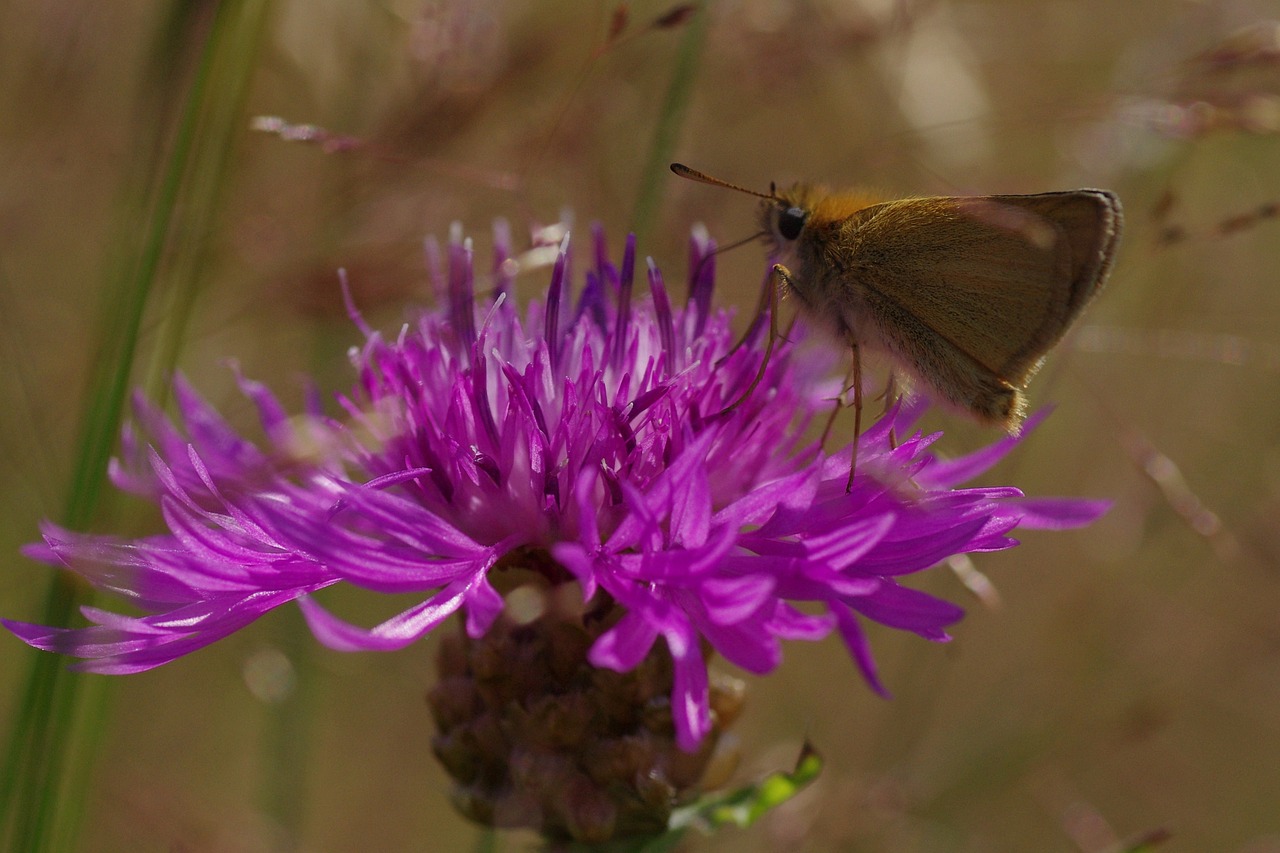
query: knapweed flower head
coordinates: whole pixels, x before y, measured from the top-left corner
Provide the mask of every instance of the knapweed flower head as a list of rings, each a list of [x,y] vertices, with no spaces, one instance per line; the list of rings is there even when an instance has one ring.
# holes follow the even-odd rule
[[[301,416],[291,416],[267,389],[242,377],[241,389],[257,405],[265,441],[242,436],[181,380],[172,420],[142,400],[111,475],[118,486],[158,502],[167,532],[132,540],[76,533],[48,524],[30,553],[131,601],[142,616],[84,607],[89,627],[49,627],[9,621],[4,625],[32,646],[80,657],[79,670],[129,674],[165,664],[228,635],[282,604],[297,602],[317,640],[332,649],[388,651],[405,647],[459,612],[469,638],[482,638],[504,611],[503,573],[529,569],[550,585],[573,587],[593,628],[584,642],[586,658],[596,670],[630,673],[665,645],[671,726],[681,751],[695,752],[714,725],[706,659],[713,653],[753,674],[778,667],[783,640],[816,640],[836,631],[871,687],[883,693],[864,627],[869,621],[941,641],[962,609],[902,584],[904,578],[962,553],[1009,548],[1013,529],[1086,524],[1104,508],[1090,501],[1028,500],[1012,487],[960,488],[1014,446],[1007,438],[976,454],[944,462],[930,451],[938,436],[912,431],[920,406],[895,407],[861,435],[855,476],[848,490],[849,447],[826,453],[805,428],[829,413],[840,388],[832,352],[804,344],[799,329],[777,345],[754,392],[733,408],[761,367],[768,333],[760,325],[736,348],[727,313],[712,309],[713,245],[704,235],[692,239],[687,298],[674,301],[652,261],[638,287],[634,238],[615,266],[597,229],[584,283],[574,288],[568,237],[560,244],[548,290],[521,310],[513,296],[507,245],[499,232],[494,278],[479,298],[470,244],[455,236],[436,275],[441,304],[386,338],[350,311],[366,340],[350,357],[359,379],[330,415],[315,394]],[[349,624],[319,605],[312,594],[338,583],[383,593],[418,593],[421,601],[372,628]]]

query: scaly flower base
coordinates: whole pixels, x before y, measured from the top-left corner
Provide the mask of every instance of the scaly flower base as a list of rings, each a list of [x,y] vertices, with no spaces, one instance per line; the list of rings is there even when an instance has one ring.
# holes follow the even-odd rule
[[[586,654],[594,643],[622,614],[607,595],[584,607],[577,583],[553,585],[535,570],[514,568],[509,573],[525,581],[504,594],[508,605],[484,636],[472,639],[462,629],[443,638],[438,657],[439,679],[427,696],[440,733],[432,740],[435,754],[455,781],[452,800],[463,814],[483,825],[537,829],[546,839],[596,843],[620,838],[657,836],[666,830],[673,808],[692,801],[722,732],[741,708],[742,682],[729,678],[711,680],[712,728],[693,754],[678,749],[669,698],[673,682],[673,665],[665,646],[656,646],[636,668],[624,673],[593,667]],[[547,555],[534,552],[512,562],[546,565]],[[499,568],[496,579],[517,584]]]

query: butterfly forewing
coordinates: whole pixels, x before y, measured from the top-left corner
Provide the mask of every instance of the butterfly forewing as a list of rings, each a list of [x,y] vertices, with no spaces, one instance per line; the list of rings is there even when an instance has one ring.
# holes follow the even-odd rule
[[[847,286],[864,289],[869,301],[897,306],[904,314],[923,319],[928,330],[997,378],[1020,387],[1097,289],[1114,245],[1116,211],[1105,192],[1080,191],[1027,196],[915,199],[878,204],[849,218],[844,225],[851,252]]]

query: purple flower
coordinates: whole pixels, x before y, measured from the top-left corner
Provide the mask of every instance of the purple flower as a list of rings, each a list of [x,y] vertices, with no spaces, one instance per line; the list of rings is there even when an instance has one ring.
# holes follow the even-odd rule
[[[1096,501],[1026,500],[1016,488],[957,488],[995,463],[1016,441],[1007,438],[971,456],[943,462],[928,450],[938,436],[911,432],[919,406],[896,407],[861,435],[856,479],[847,493],[848,447],[829,455],[803,436],[812,418],[826,416],[839,386],[823,348],[804,345],[802,331],[776,347],[758,387],[745,402],[724,414],[757,374],[766,341],[761,327],[734,349],[727,315],[710,309],[714,264],[711,241],[694,236],[687,305],[674,310],[658,269],[649,263],[645,296],[634,294],[636,242],[627,240],[620,268],[608,260],[603,234],[595,232],[593,261],[576,300],[572,297],[568,238],[561,244],[548,291],[521,315],[510,296],[506,242],[498,237],[495,299],[476,301],[470,243],[452,240],[439,280],[441,309],[424,313],[389,340],[351,313],[366,339],[350,356],[359,378],[352,393],[336,398],[343,416],[329,417],[313,394],[302,416],[290,416],[267,389],[242,377],[241,389],[256,404],[266,439],[259,445],[241,436],[181,379],[174,423],[142,399],[111,476],[118,486],[157,501],[168,532],[134,540],[71,532],[48,523],[28,553],[126,598],[148,615],[130,616],[86,606],[89,628],[59,628],[5,620],[6,627],[32,646],[84,658],[77,669],[126,674],[158,666],[226,636],[283,603],[296,600],[319,641],[338,650],[392,650],[418,640],[458,610],[472,638],[485,634],[505,603],[492,583],[511,555],[537,553],[563,580],[576,579],[586,599],[612,598],[623,614],[590,648],[594,666],[628,672],[663,638],[674,662],[673,713],[680,747],[694,750],[710,727],[705,646],[752,673],[767,673],[780,663],[782,639],[818,640],[836,628],[871,687],[884,693],[862,626],[865,619],[941,641],[961,608],[900,584],[900,579],[960,553],[1008,548],[1014,528],[1062,528],[1088,523],[1105,509]],[[371,629],[353,625],[322,609],[310,593],[343,582],[378,592],[422,594],[421,602]]]

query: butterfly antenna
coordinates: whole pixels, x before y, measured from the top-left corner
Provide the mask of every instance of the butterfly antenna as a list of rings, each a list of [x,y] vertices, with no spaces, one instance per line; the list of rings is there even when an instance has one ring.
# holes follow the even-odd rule
[[[739,247],[759,238],[766,236],[767,232],[763,231],[759,231],[739,240],[725,246],[719,247],[713,251],[702,256],[699,261],[694,271],[693,280],[696,281],[700,278],[705,264],[717,255]]]
[[[764,199],[771,200],[778,200],[772,188],[770,193],[766,194],[718,179],[679,163],[671,163],[670,168],[672,172],[681,177],[703,183],[733,190]]]

